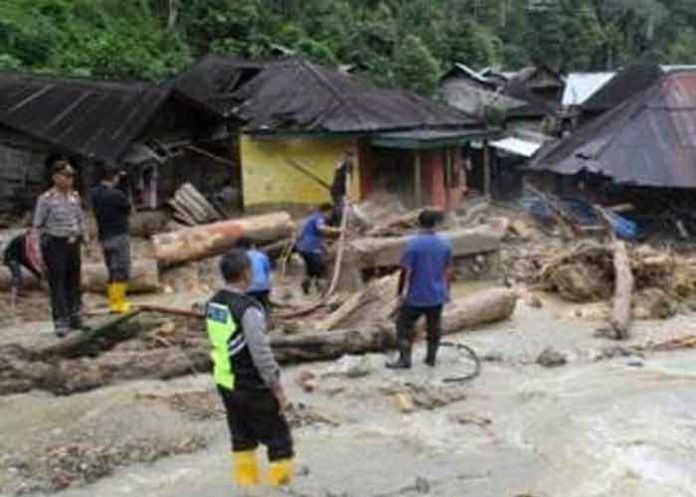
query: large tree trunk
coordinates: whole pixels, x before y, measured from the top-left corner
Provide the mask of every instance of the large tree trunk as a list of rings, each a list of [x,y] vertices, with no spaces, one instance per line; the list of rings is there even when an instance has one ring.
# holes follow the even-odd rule
[[[278,360],[284,363],[333,359],[345,354],[360,354],[370,352],[381,352],[393,348],[395,344],[394,324],[384,321],[356,329],[318,332],[306,335],[288,336],[276,336],[271,338],[271,345]],[[446,308],[443,318],[443,334],[453,334],[487,324],[498,322],[508,319],[513,314],[516,302],[516,295],[514,291],[506,289],[490,289],[458,300]]]
[[[625,242],[621,241],[614,241],[615,290],[610,321],[611,328],[616,339],[627,339],[631,320],[631,302],[634,283],[634,279],[630,264]]]
[[[137,259],[132,261],[130,279],[128,283],[128,291],[132,293],[140,293],[155,292],[159,290],[159,274],[157,261],[153,259]],[[82,266],[81,284],[83,291],[99,293],[105,292],[108,282],[108,272],[104,263],[95,263]]]
[[[156,292],[159,288],[159,275],[157,262],[152,259],[133,260],[131,271],[131,279],[129,283],[129,292]],[[81,284],[83,291],[101,293],[105,291],[108,280],[108,272],[104,263],[82,264]],[[23,270],[23,289],[39,289],[39,282],[29,271]],[[4,266],[0,266],[0,290],[6,291],[10,289],[11,275],[8,269]]]
[[[155,257],[161,266],[168,266],[190,261],[198,260],[221,254],[234,245],[239,238],[247,237],[259,244],[269,243],[291,235],[295,228],[289,214],[284,212],[253,216],[183,229],[175,232],[158,234],[152,237],[154,246]]]
[[[376,238],[362,238],[349,243],[347,251],[353,253],[349,260],[355,260],[361,269],[381,267],[391,267],[399,265],[403,248],[408,239],[407,235],[402,237]],[[500,250],[500,236],[495,233],[488,227],[470,229],[458,229],[440,232],[441,234],[451,242],[453,257],[463,257],[483,253],[494,252]]]

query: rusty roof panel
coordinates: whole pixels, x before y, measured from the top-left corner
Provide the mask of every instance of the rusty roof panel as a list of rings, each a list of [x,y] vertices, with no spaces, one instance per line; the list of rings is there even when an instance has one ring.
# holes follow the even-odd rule
[[[621,104],[611,111],[582,127],[569,137],[544,150],[530,166],[531,170],[547,170],[562,174],[575,174],[583,170],[610,176],[618,183],[657,187],[696,188],[696,71],[667,72],[652,86]]]

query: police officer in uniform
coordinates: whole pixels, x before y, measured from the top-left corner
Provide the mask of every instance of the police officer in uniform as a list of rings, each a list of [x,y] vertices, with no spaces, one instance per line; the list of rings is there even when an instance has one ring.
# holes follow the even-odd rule
[[[82,328],[80,283],[81,265],[80,246],[87,241],[87,232],[79,195],[74,189],[75,172],[68,159],[58,156],[52,158],[51,169],[53,187],[39,197],[34,214],[33,229],[38,232],[50,290],[52,311],[56,334],[61,338],[71,331]]]

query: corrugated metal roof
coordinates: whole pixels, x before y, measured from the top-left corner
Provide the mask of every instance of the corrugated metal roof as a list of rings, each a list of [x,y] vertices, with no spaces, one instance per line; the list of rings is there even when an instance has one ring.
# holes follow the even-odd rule
[[[609,81],[582,104],[582,110],[593,113],[601,113],[613,108],[634,95],[643,91],[654,84],[664,73],[663,69],[658,65],[650,63],[637,63],[626,66],[622,69]]]
[[[568,74],[562,100],[562,105],[567,106],[575,106],[583,104],[589,98],[612,79],[616,73],[614,72],[598,72],[594,73],[572,73]]]
[[[649,88],[631,98],[575,132],[571,136],[542,152],[532,164],[531,169],[551,171],[562,174],[575,174],[583,170],[610,176],[618,183],[657,187],[696,188],[696,71],[680,71],[665,74]]]
[[[512,154],[528,158],[533,157],[536,152],[542,147],[542,143],[540,143],[515,137],[506,137],[499,140],[491,142],[490,145],[494,148],[499,149]]]
[[[187,80],[187,85],[175,83],[175,87],[195,100],[201,96],[190,89],[199,83],[208,88],[204,102],[226,117],[236,117],[246,124],[245,129],[250,132],[260,132],[276,130],[291,131],[348,133],[393,130],[426,127],[484,126],[479,120],[456,109],[403,90],[376,87],[353,76],[295,59],[286,59],[259,64],[262,69],[243,83],[221,91],[206,81],[206,71],[215,71],[217,80],[236,81],[240,70],[240,61],[226,63],[224,58],[210,59],[208,69],[194,67],[189,74],[180,76],[179,81]]]
[[[0,73],[0,123],[8,127],[48,143],[66,152],[75,153],[85,157],[107,161],[117,161],[141,132],[169,95],[168,90],[144,83],[126,83],[104,82],[15,73]]]

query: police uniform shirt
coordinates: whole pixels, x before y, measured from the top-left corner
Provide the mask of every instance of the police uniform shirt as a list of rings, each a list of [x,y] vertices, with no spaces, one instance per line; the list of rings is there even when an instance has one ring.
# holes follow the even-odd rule
[[[69,238],[86,237],[85,224],[79,195],[75,192],[71,192],[65,195],[53,187],[39,197],[36,208],[33,225],[42,234],[62,238]]]

